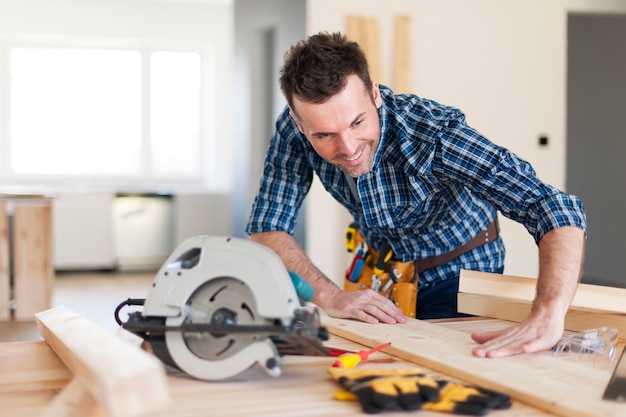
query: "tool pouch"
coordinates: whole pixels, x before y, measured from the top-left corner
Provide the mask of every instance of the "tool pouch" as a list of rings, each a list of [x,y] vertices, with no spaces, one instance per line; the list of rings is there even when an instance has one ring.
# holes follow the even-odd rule
[[[358,229],[350,224],[346,236],[346,247],[348,251],[354,253],[354,257],[349,268],[347,269],[344,280],[344,291],[356,291],[370,288],[391,299],[404,313],[408,317],[415,318],[417,293],[417,276],[414,262],[403,262],[392,260],[384,261],[384,269],[380,269],[379,252],[368,246]]]
[[[392,298],[397,306],[403,311],[406,316],[414,318],[416,313],[417,289],[417,284],[410,282],[399,282],[392,286]]]

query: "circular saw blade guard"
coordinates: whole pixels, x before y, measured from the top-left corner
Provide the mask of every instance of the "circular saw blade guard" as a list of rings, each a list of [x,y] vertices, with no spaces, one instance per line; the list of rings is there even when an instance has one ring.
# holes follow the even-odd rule
[[[225,277],[233,277],[245,283],[249,288],[257,301],[257,312],[260,316],[290,321],[294,314],[294,310],[300,306],[298,297],[288,273],[281,260],[272,250],[260,244],[243,239],[206,236],[198,236],[182,243],[169,257],[159,271],[144,304],[144,315],[169,317],[180,316],[187,301],[196,290],[208,280]]]

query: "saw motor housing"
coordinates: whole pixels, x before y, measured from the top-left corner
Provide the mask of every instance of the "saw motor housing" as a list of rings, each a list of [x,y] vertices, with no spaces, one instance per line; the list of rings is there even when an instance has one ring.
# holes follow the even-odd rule
[[[275,252],[263,245],[247,240],[229,237],[198,236],[183,242],[162,265],[145,300],[127,304],[143,304],[143,311],[130,313],[128,321],[121,326],[151,342],[154,353],[165,363],[200,379],[220,380],[232,377],[257,364],[274,376],[280,375],[282,368],[280,356],[286,354],[328,356],[328,351],[321,342],[329,337],[326,329],[321,327],[317,307],[304,305],[295,288],[289,272]]]

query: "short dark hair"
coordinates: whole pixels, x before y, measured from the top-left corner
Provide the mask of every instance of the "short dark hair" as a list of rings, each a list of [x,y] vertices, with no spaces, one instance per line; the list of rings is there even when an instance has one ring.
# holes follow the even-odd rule
[[[367,91],[371,92],[371,81],[366,57],[363,51],[357,43],[348,40],[346,36],[340,33],[321,32],[297,43],[285,54],[284,63],[280,71],[280,87],[289,105],[293,110],[293,100],[294,96],[303,101],[314,103],[322,103],[342,90],[345,86],[349,75],[356,74],[362,81]]]

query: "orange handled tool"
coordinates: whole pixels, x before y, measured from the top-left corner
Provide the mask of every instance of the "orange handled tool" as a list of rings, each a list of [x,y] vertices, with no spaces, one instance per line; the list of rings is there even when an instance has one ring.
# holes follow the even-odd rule
[[[358,352],[354,353],[345,353],[339,356],[335,361],[332,366],[337,367],[348,369],[355,367],[359,363],[368,359],[370,354],[381,350],[387,347],[392,343],[388,342],[369,350],[362,350]]]

